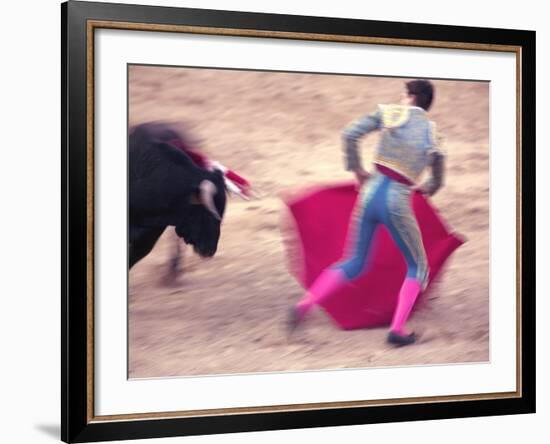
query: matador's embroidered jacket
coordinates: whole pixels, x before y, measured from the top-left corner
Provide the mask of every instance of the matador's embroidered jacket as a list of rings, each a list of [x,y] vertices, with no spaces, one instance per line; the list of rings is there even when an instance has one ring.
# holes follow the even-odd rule
[[[374,163],[387,167],[398,173],[413,183],[417,182],[424,169],[428,166],[432,166],[432,175],[428,181],[423,187],[429,194],[433,194],[441,187],[443,180],[443,154],[441,150],[441,139],[437,134],[435,124],[427,118],[426,111],[420,107],[400,105],[379,105],[376,111],[356,121],[344,131],[346,169],[353,171],[362,166],[358,150],[358,140],[364,135],[375,130],[381,130],[382,134],[376,152]]]

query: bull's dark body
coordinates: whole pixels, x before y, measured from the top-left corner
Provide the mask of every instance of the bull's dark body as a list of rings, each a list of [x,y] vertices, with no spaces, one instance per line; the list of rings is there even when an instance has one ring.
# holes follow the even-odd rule
[[[223,217],[226,201],[222,174],[217,171],[211,172],[198,167],[193,162],[186,154],[168,142],[181,138],[179,133],[169,125],[161,123],[148,123],[133,127],[129,137],[129,264],[130,268],[149,253],[167,226],[174,226],[179,237],[183,238],[186,243],[193,245],[196,252],[202,256],[211,256],[215,254],[220,233],[220,222],[202,205],[192,204],[192,198],[197,195],[200,183],[205,179],[214,183],[218,191],[214,197],[214,202],[219,214]]]

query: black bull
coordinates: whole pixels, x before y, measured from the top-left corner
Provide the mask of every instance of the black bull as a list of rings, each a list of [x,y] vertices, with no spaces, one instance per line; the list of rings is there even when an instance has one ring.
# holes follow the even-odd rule
[[[209,257],[215,255],[220,234],[220,224],[225,210],[226,196],[223,175],[220,171],[209,171],[196,166],[189,156],[169,142],[180,138],[180,134],[169,125],[158,123],[149,123],[137,126],[131,130],[129,137],[129,264],[130,268],[149,253],[167,226],[174,226],[176,232],[187,244],[191,244],[200,256]]]

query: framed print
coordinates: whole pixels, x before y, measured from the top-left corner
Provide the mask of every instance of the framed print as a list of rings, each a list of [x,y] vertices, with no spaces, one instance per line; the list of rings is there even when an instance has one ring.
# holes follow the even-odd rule
[[[535,189],[535,33],[525,31],[68,1],[62,5],[62,254],[62,440],[80,442],[526,413],[535,412]]]

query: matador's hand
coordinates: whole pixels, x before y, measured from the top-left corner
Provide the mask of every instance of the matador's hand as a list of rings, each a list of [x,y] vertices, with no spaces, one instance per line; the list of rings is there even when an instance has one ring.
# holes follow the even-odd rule
[[[411,187],[412,191],[417,191],[424,195],[431,196],[429,197],[433,196],[438,189],[439,187],[431,180],[429,180],[425,182],[425,183]]]
[[[354,172],[356,179],[358,182],[360,186],[370,177],[370,173],[369,173],[362,168],[360,167],[361,168],[357,168]]]

